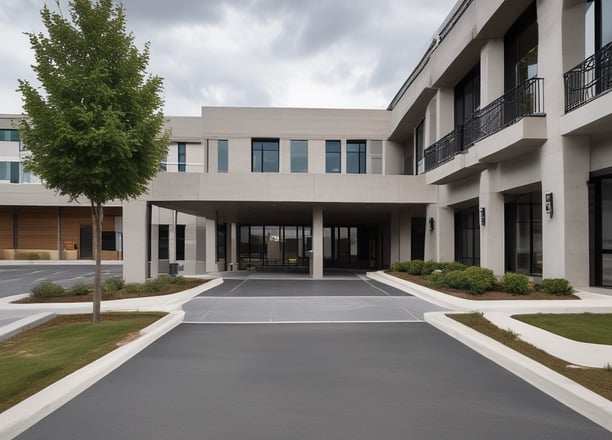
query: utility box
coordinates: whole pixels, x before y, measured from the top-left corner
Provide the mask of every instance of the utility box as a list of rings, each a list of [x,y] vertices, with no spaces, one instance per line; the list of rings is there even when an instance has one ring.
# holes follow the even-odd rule
[[[169,266],[169,275],[174,277],[178,275],[179,268],[179,264],[177,263],[170,263]]]

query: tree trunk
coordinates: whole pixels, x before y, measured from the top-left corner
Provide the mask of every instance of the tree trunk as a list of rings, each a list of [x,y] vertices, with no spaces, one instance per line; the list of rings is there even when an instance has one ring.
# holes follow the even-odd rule
[[[95,273],[94,280],[93,303],[92,323],[100,323],[101,296],[101,266],[102,234],[103,208],[101,203],[95,203],[92,201],[93,240],[95,260]]]

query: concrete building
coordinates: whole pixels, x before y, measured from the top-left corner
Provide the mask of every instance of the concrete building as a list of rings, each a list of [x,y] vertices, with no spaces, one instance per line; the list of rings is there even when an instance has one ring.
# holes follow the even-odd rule
[[[566,277],[576,286],[612,286],[612,94],[607,93],[612,86],[612,0],[462,0],[457,3],[435,35],[428,50],[385,110],[202,107],[201,116],[167,119],[173,138],[165,169],[152,183],[148,194],[123,205],[124,274],[127,280],[139,280],[167,271],[168,262],[179,262],[185,274],[237,269],[307,271],[318,279],[326,267],[384,268],[396,261],[421,258],[443,261],[454,260],[491,268],[495,273],[520,272],[536,278]]]

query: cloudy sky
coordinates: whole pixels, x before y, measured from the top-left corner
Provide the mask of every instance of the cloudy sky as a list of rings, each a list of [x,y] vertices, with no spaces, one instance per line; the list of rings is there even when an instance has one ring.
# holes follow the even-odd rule
[[[435,32],[457,0],[164,0],[123,0],[129,31],[133,31],[139,49],[148,40],[151,44],[151,61],[148,71],[164,78],[166,115],[199,115],[201,105],[243,106],[366,108],[385,108],[422,56]],[[46,2],[54,10],[55,0],[2,0],[0,19],[0,113],[21,113],[21,99],[16,90],[18,78],[33,80],[30,66],[34,60],[25,32],[44,32],[39,11]],[[65,10],[66,0],[60,0]]]

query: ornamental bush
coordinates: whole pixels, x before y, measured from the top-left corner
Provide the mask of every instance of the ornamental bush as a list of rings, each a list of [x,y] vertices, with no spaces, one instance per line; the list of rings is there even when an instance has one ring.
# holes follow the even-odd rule
[[[459,262],[453,261],[451,262],[443,262],[439,263],[439,269],[443,271],[443,272],[460,271],[464,271],[466,268],[466,266]]]
[[[409,262],[407,263],[409,263],[406,268],[406,270],[409,274],[416,275],[421,275],[423,270],[424,262],[423,260],[413,260]]]
[[[512,273],[509,272],[504,275],[501,280],[501,284],[502,290],[514,294],[526,295],[529,291],[529,282],[528,277],[522,274]]]
[[[430,260],[423,262],[423,266],[421,272],[422,275],[429,275],[436,270],[439,270],[441,267],[441,263],[440,263]]]
[[[447,287],[462,290],[469,290],[470,286],[468,278],[467,278],[465,270],[454,270],[447,272],[443,272],[446,282]]]
[[[102,289],[103,293],[109,294],[114,293],[118,291],[124,287],[124,282],[122,278],[118,277],[113,277],[105,280],[102,285]]]
[[[73,285],[69,290],[69,295],[76,296],[81,296],[88,295],[91,291],[91,290],[90,286],[84,283],[80,283]]]
[[[66,294],[65,289],[61,286],[52,282],[44,281],[33,287],[31,294],[34,297],[43,298],[65,296]]]
[[[464,273],[466,277],[469,286],[468,290],[473,294],[481,294],[488,290],[491,290],[494,286],[497,280],[492,270],[475,266],[472,266],[465,269]]]
[[[546,293],[557,295],[568,295],[573,293],[574,289],[570,284],[568,280],[561,278],[548,278],[542,280],[538,287],[538,289]]]
[[[408,262],[396,262],[392,264],[391,269],[392,271],[397,272],[404,272],[408,271],[406,269]]]

